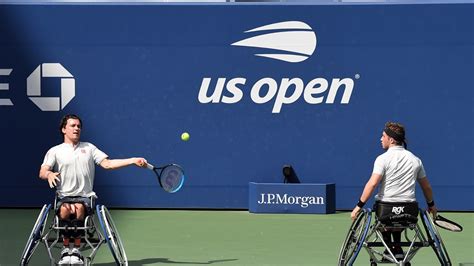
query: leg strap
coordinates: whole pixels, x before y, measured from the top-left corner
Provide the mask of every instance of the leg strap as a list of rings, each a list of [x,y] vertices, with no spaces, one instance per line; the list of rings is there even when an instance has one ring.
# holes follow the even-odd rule
[[[71,223],[74,229],[71,236],[75,238],[78,238],[84,235],[84,230],[82,229],[76,229],[79,227],[84,227],[84,220],[75,219],[71,221]]]
[[[72,233],[71,229],[71,221],[67,220],[59,220],[59,227],[64,227],[67,229],[61,229],[60,231],[60,235],[64,236],[64,238],[70,238]]]

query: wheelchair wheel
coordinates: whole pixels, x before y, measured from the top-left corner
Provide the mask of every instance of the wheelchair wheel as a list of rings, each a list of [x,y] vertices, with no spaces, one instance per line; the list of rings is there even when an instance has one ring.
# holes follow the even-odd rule
[[[41,240],[42,236],[51,206],[51,204],[45,204],[42,208],[34,225],[22,254],[20,265],[27,265],[31,257]]]
[[[367,234],[369,228],[371,217],[371,209],[362,209],[352,224],[341,248],[338,261],[338,266],[352,265],[354,262],[362,246]]]
[[[126,255],[122,242],[115,225],[110,214],[108,210],[105,206],[101,205],[97,205],[96,207],[99,220],[107,243],[118,266],[119,265],[128,265],[128,261]]]
[[[422,211],[422,222],[425,229],[427,233],[429,241],[433,243],[431,245],[441,264],[442,265],[448,265],[448,266],[452,265],[450,259],[443,241],[442,240],[440,234],[437,229],[428,211],[424,211],[423,213]]]

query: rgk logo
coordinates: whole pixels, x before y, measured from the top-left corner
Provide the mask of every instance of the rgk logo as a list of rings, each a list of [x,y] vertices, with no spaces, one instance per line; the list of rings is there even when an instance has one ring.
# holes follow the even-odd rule
[[[399,215],[399,214],[404,212],[404,206],[400,206],[402,207],[393,207],[392,209],[392,213],[394,213],[398,215]]]
[[[36,68],[27,78],[27,95],[30,100],[43,111],[58,111],[63,109],[75,96],[75,80],[71,74],[59,63],[43,63]],[[60,97],[50,97],[42,96],[42,78],[61,78]],[[0,98],[0,106],[13,106],[14,104],[9,98]],[[12,73],[13,69],[0,69],[0,76],[8,76]],[[0,83],[0,90],[9,90],[10,88],[8,83]]]

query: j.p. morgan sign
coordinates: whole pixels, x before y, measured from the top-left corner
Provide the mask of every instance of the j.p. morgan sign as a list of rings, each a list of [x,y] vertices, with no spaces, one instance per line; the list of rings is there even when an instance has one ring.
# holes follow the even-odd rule
[[[265,183],[251,183],[249,185],[249,212],[258,213],[335,213],[335,184],[287,184]]]

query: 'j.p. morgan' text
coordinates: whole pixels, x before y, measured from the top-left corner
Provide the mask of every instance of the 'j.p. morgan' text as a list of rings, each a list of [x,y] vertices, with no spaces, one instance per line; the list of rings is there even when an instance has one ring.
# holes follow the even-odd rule
[[[288,194],[283,195],[272,193],[261,193],[261,199],[256,203],[261,204],[274,204],[295,205],[299,205],[303,208],[307,208],[310,205],[320,205],[324,204],[324,197],[306,196],[288,196]]]

